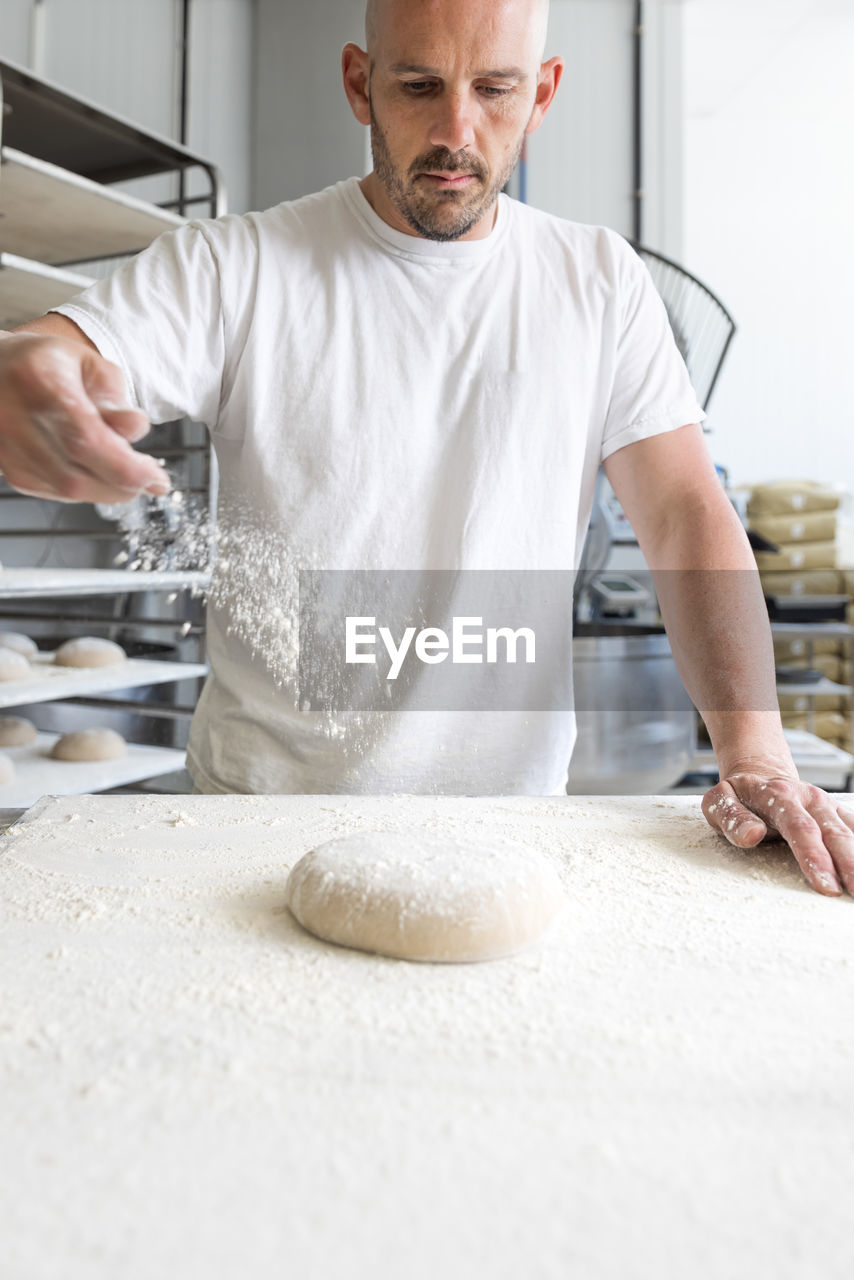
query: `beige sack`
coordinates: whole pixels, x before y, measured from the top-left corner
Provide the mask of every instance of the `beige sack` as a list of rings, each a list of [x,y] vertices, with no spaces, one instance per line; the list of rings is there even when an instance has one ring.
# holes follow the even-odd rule
[[[836,745],[843,744],[850,741],[849,723],[844,716],[838,713],[826,712],[816,714],[812,729],[806,716],[783,717],[783,724],[785,728],[806,730],[812,732],[821,739],[832,742]]]
[[[750,528],[776,544],[784,543],[803,542],[835,541],[837,531],[837,518],[835,512],[819,512],[800,515],[764,516],[750,519]]]
[[[755,552],[756,562],[760,572],[771,570],[832,569],[836,567],[836,542],[815,542],[800,544],[781,544],[779,553],[765,552]]]
[[[787,571],[763,570],[759,575],[765,595],[793,595],[797,596],[808,595],[845,594],[844,575],[835,569],[809,569],[800,571]]]
[[[817,713],[842,713],[847,709],[848,701],[846,695],[834,694],[818,694],[811,697],[805,694],[788,694],[778,690],[778,697],[781,714],[784,718],[788,717],[808,715],[811,700]]]
[[[840,506],[840,495],[828,485],[809,481],[780,481],[754,486],[747,506],[748,517],[756,517],[825,511],[834,511]]]
[[[845,650],[842,641],[828,637],[820,637],[810,640],[801,636],[788,638],[775,635],[773,640],[775,660],[778,666],[788,665],[809,667],[810,663],[806,655],[810,652],[816,657],[823,656],[844,657]]]

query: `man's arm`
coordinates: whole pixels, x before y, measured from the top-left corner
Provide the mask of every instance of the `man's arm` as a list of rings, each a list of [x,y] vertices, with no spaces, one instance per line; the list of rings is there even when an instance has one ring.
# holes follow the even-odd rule
[[[9,333],[0,331],[0,471],[11,485],[25,493],[56,500],[112,503],[125,501],[142,491],[164,494],[170,489],[168,475],[153,459],[134,451],[130,445],[145,436],[150,426],[144,414],[126,407],[124,382],[119,368],[104,359],[83,331],[69,318],[53,313],[34,320]]]
[[[612,454],[604,464],[606,475],[624,509],[653,575],[664,621],[682,681],[708,727],[722,781],[703,798],[703,811],[709,823],[740,848],[752,848],[773,830],[788,842],[808,882],[821,893],[839,894],[840,882],[854,894],[854,819],[820,789],[800,782],[783,732],[776,695],[773,648],[760,581],[746,535],[716,475],[699,426],[690,425],[630,445]]]

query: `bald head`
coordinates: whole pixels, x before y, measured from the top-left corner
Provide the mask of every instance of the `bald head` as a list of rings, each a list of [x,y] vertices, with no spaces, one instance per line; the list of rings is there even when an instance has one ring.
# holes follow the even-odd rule
[[[538,128],[554,97],[565,64],[560,56],[543,61],[549,7],[548,0],[368,0],[366,11],[367,51],[350,42],[341,53],[344,88],[357,121],[370,127],[374,169],[362,182],[363,193],[382,218],[397,230],[437,241],[488,236],[494,223],[498,197],[517,164],[526,137]]]
[[[441,8],[441,0],[367,0],[365,19],[366,45],[368,53],[373,56],[383,34],[383,29],[391,11],[404,5],[410,12],[417,7],[423,8],[426,16],[433,10]],[[535,36],[534,43],[541,59],[545,50],[549,14],[550,0],[491,0],[492,8],[516,9],[521,7],[530,11],[529,27]],[[457,6],[470,2],[470,0],[454,0]]]

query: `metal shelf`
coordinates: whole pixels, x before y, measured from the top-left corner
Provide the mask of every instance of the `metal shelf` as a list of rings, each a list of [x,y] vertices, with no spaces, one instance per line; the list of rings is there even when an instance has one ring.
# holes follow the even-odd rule
[[[79,762],[57,761],[50,758],[49,753],[60,734],[39,733],[35,742],[25,747],[3,749],[15,763],[16,777],[0,787],[0,805],[7,809],[26,809],[45,795],[69,795],[93,793],[131,784],[183,769],[185,764],[185,752],[173,748],[128,744],[127,755],[121,759],[99,762]]]
[[[0,600],[55,598],[122,594],[152,591],[177,591],[185,588],[202,592],[210,582],[210,573],[191,571],[172,572],[168,571],[153,572],[103,569],[12,568],[0,570]]]
[[[89,277],[8,253],[0,253],[0,327],[13,328],[43,314],[53,307],[60,305],[93,283]]]
[[[28,69],[0,59],[0,97],[3,113],[3,140],[8,146],[62,167],[98,183],[114,183],[165,173],[179,173],[198,168],[208,176],[211,190],[202,199],[210,203],[209,214],[216,217],[225,212],[223,182],[216,166],[175,141],[141,128],[137,124],[37,76]]]
[[[100,694],[121,690],[198,678],[206,676],[208,669],[206,664],[142,659],[129,659],[112,667],[98,668],[80,668],[58,667],[53,664],[53,654],[40,653],[30,661],[34,672],[27,679],[0,682],[0,709],[9,709],[17,706]]]
[[[851,686],[838,684],[826,678],[822,678],[820,681],[799,683],[791,683],[781,682],[776,685],[778,694],[807,695],[813,696],[828,695],[842,696],[851,694],[852,690]]]
[[[854,766],[854,755],[818,737],[811,732],[786,728],[784,734],[790,748],[801,779],[814,785],[846,791]],[[713,750],[700,748],[696,752],[689,770],[690,773],[708,773],[710,787],[719,772]],[[707,788],[697,786],[696,790],[699,794]]]
[[[773,634],[781,636],[821,638],[837,638],[847,640],[854,640],[854,627],[846,623],[834,622],[794,623],[772,621],[770,625]]]
[[[53,265],[57,265],[133,253],[145,248],[162,232],[183,224],[185,220],[180,216],[94,182],[57,166],[4,146],[0,150],[0,213],[4,251]]]
[[[149,132],[6,61],[0,62],[0,327],[15,327],[70,299],[91,283],[87,277],[61,269],[63,265],[127,256],[147,247],[162,232],[182,225],[188,208],[214,218],[226,213],[224,188],[217,167],[178,144]],[[0,708],[84,697],[204,677],[206,664],[131,658],[117,667],[85,670],[53,667],[52,654],[42,654],[26,680],[0,683]],[[115,596],[127,606],[129,594],[156,591],[204,591],[210,574],[199,572],[132,572],[127,569],[0,569],[0,601],[37,601]],[[85,792],[123,785],[183,768],[184,752],[133,744],[126,759],[95,766],[21,758],[18,783],[28,769],[33,790],[26,796],[18,785],[0,789],[0,806],[26,805],[43,792]],[[112,185],[159,174],[173,176],[178,199],[155,206],[118,190]],[[118,533],[80,529],[21,529],[18,521],[14,529],[0,531],[4,536],[114,538]],[[186,197],[185,174],[192,169],[209,181],[192,184],[202,194]],[[213,511],[215,460],[208,449],[209,494]],[[116,625],[116,620],[98,619],[98,627]],[[173,624],[185,636],[189,622]]]

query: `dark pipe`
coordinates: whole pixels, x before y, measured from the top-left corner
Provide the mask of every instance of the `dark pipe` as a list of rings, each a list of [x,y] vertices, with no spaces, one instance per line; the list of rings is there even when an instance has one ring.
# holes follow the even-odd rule
[[[181,62],[180,81],[180,100],[179,141],[183,147],[187,145],[189,98],[189,43],[190,21],[190,0],[182,0]],[[184,215],[186,202],[185,171],[182,167],[179,173],[179,186],[178,209],[180,214]]]
[[[634,55],[633,152],[633,239],[636,244],[643,244],[643,152],[642,148],[643,136],[643,49],[644,23],[643,0],[635,0]]]

